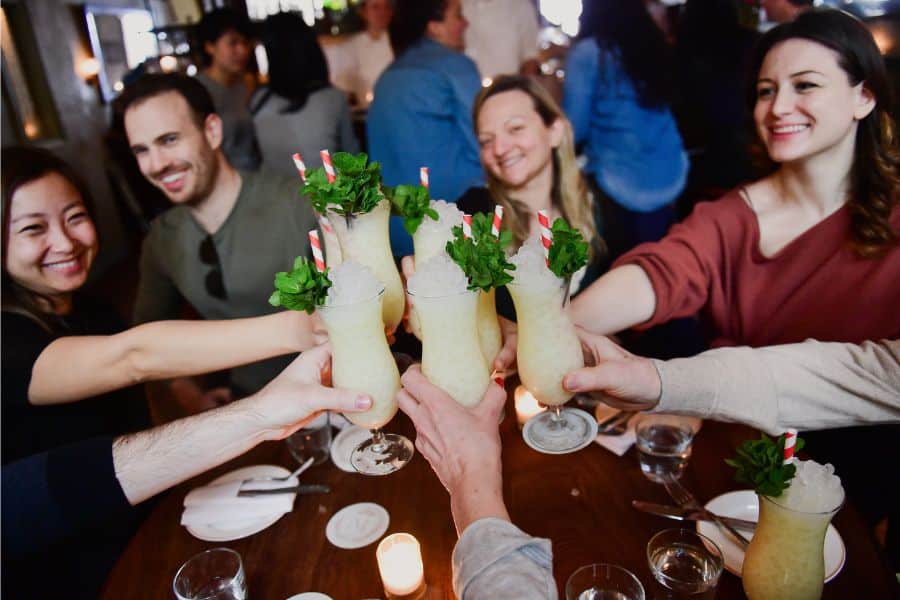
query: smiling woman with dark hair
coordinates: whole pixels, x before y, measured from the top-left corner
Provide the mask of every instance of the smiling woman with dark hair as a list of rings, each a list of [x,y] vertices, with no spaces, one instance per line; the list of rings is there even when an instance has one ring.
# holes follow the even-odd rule
[[[354,133],[347,100],[344,93],[330,85],[326,60],[313,30],[297,14],[281,13],[267,18],[263,25],[261,38],[266,50],[269,66],[269,83],[255,92],[250,105],[262,157],[264,169],[294,177],[298,177],[290,156],[297,151],[301,154],[308,168],[321,166],[320,150],[358,152],[359,145]]]

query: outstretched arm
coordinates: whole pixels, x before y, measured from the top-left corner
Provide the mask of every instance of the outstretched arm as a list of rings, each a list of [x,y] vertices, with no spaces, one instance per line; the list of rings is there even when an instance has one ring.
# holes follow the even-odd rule
[[[571,300],[570,315],[574,324],[594,333],[607,335],[616,333],[647,321],[653,316],[657,300],[655,291],[645,271],[637,265],[628,264],[612,269]]]
[[[252,318],[216,321],[161,321],[143,324],[112,336],[75,336],[60,338],[49,345],[40,355],[33,368],[28,400],[33,404],[40,405],[72,402],[130,385],[147,381],[201,374],[303,350],[324,339],[324,334],[318,330],[315,317],[296,311],[285,311],[272,315]]]
[[[325,387],[321,384],[322,374],[330,369],[331,349],[325,345],[307,351],[257,394],[222,408],[183,419],[146,431],[117,438],[113,444],[112,455],[116,476],[128,501],[133,505],[141,502],[162,491],[245,452],[263,441],[285,438],[323,410],[353,412],[368,409],[372,399],[356,392]]]

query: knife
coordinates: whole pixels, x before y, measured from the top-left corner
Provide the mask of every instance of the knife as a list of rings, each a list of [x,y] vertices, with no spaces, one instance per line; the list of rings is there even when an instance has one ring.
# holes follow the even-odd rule
[[[248,497],[261,495],[280,494],[285,494],[289,493],[296,494],[307,494],[328,493],[331,491],[330,486],[318,484],[304,484],[295,486],[270,489],[258,489],[240,490],[237,496],[244,497]]]
[[[703,512],[698,510],[681,508],[676,506],[652,503],[638,500],[632,500],[632,506],[641,511],[676,520],[707,521],[712,521]],[[755,530],[757,523],[753,521],[724,516],[718,516],[718,518],[734,527],[740,528],[751,531]]]

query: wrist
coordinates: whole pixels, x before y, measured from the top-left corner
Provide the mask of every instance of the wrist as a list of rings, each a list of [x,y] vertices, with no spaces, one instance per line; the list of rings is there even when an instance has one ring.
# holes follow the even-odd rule
[[[493,517],[509,520],[508,513],[503,498],[501,465],[497,463],[480,464],[477,470],[464,472],[459,479],[459,483],[450,490],[451,502],[451,510],[459,535],[463,532],[470,524],[482,518]]]

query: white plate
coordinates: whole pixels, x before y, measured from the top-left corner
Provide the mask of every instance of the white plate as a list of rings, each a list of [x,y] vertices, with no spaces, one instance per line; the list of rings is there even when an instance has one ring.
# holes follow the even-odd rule
[[[709,501],[706,505],[707,509],[720,515],[754,521],[758,521],[758,496],[751,490],[740,490],[723,494]],[[697,521],[697,531],[713,540],[723,552],[726,570],[740,577],[743,563],[744,550],[723,534],[715,524],[707,521]],[[824,542],[825,579],[826,583],[835,577],[843,567],[846,557],[846,551],[842,539],[834,526],[829,523]],[[740,531],[752,539],[752,534],[741,529]]]
[[[532,443],[527,434],[534,422],[534,416],[526,422],[522,431],[522,436],[526,444],[533,449],[544,454],[566,454],[578,451],[590,445],[597,438],[597,421],[588,412],[575,408],[566,408],[566,411],[572,413],[579,413],[578,416],[586,421],[591,429],[590,433],[580,445],[569,449],[559,450],[552,450],[538,447]]]
[[[361,548],[370,544],[379,539],[387,530],[389,523],[389,516],[387,511],[378,504],[365,502],[347,506],[333,515],[326,526],[326,536],[329,541],[338,548],[349,549]]]
[[[222,525],[198,525],[186,526],[187,531],[201,540],[215,542],[230,541],[240,539],[256,533],[265,529],[280,519],[283,514],[279,512],[272,515],[239,522],[230,527]],[[291,473],[286,468],[273,465],[254,465],[232,471],[217,478],[205,485],[224,483],[257,477],[285,477]],[[285,485],[297,485],[297,479],[293,478],[285,481]]]
[[[286,600],[332,600],[331,596],[318,592],[306,592],[300,594],[294,595]]]
[[[335,437],[332,443],[330,452],[332,460],[337,467],[344,471],[354,473],[358,472],[350,462],[350,458],[351,454],[356,447],[372,435],[367,429],[351,425],[345,428],[339,433]]]

